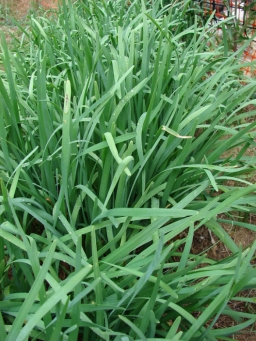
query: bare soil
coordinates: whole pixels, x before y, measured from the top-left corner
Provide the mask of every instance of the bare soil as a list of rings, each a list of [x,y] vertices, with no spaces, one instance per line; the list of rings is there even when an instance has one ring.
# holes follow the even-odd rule
[[[4,8],[10,12],[10,14],[15,15],[16,18],[24,18],[28,13],[31,8],[36,8],[41,7],[45,9],[56,8],[57,8],[58,4],[58,0],[0,0],[0,5],[1,3],[4,7]]]

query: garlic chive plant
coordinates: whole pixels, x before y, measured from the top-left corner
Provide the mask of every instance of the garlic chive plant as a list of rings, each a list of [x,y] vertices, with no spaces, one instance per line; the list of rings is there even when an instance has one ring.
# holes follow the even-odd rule
[[[254,144],[256,122],[245,119],[256,114],[246,111],[246,107],[255,105],[255,80],[246,78],[240,72],[239,58],[242,48],[235,53],[229,51],[223,34],[223,44],[210,46],[212,27],[201,25],[187,2],[171,2],[164,7],[160,1],[89,1],[62,2],[56,16],[31,17],[28,29],[23,29],[23,38],[10,51],[3,35],[1,46],[0,113],[0,173],[1,181],[0,212],[0,273],[1,277],[0,331],[2,340],[10,341],[37,340],[113,340],[117,341],[148,340],[230,340],[229,335],[255,323],[255,314],[233,310],[229,304],[233,301],[252,302],[252,298],[241,297],[240,292],[255,287],[256,273],[251,261],[254,256],[256,242],[244,251],[236,244],[222,226],[219,214],[226,214],[226,222],[232,221],[232,214],[255,212],[255,186],[245,179],[254,169],[255,159],[246,157],[246,150]],[[220,261],[209,259],[206,254],[192,254],[193,235],[201,225],[207,228],[230,250],[230,256]],[[231,327],[220,329],[214,326],[220,315],[227,315],[237,322]],[[239,222],[235,223],[255,231],[255,225]],[[232,155],[233,148],[240,151]]]

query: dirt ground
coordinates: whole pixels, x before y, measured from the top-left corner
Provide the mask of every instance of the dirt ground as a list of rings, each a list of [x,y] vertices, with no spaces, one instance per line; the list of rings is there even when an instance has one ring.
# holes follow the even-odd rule
[[[2,31],[5,33],[7,41],[11,40],[11,35],[16,34],[17,28],[12,23],[9,19],[9,15],[20,21],[26,22],[26,19],[29,14],[31,9],[38,10],[44,10],[48,11],[49,10],[58,8],[58,0],[0,0],[0,32]]]
[[[5,20],[6,14],[13,16],[20,20],[24,20],[28,14],[31,7],[38,8],[42,8],[46,10],[57,8],[58,4],[58,0],[0,0],[0,30],[15,32],[15,27],[9,25]],[[230,255],[229,251],[222,242],[219,241],[217,237],[213,236],[209,230],[205,227],[201,227],[195,232],[193,245],[191,252],[195,254],[206,252],[208,257],[216,260],[220,260]],[[246,217],[235,217],[232,225],[223,223],[222,226],[229,234],[234,241],[244,249],[252,244],[256,237],[256,232],[236,226],[236,220],[245,221],[256,225],[256,215],[250,214]],[[241,334],[233,336],[233,340],[242,341],[256,341],[256,324],[252,328],[244,330]],[[228,317],[222,316],[217,322],[215,328],[222,328],[231,327],[236,322]],[[252,304],[249,308],[241,301],[235,309],[239,309],[241,311],[247,312],[248,310],[256,312],[256,304]],[[256,288],[253,290],[241,293],[242,296],[256,297]],[[251,156],[255,156],[256,152],[256,148],[250,150]],[[186,231],[178,237],[183,238],[186,236]],[[218,218],[224,219],[228,218],[223,215]]]
[[[0,0],[0,17],[2,13],[3,14],[7,14],[14,15],[16,18],[23,19],[26,17],[29,12],[30,8],[38,8],[40,7],[46,10],[53,8],[54,9],[58,7],[58,0]]]

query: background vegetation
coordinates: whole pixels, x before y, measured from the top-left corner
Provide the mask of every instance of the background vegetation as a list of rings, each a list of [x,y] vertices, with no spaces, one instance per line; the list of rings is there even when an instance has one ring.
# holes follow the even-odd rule
[[[220,224],[219,215],[224,213],[231,223],[234,214],[255,212],[255,186],[245,179],[254,169],[255,160],[246,156],[245,151],[254,144],[256,122],[247,123],[256,111],[246,112],[245,108],[255,103],[255,80],[243,77],[238,60],[247,44],[234,53],[229,51],[224,27],[223,43],[215,46],[212,26],[202,23],[190,7],[190,2],[163,5],[158,1],[148,4],[142,0],[129,3],[124,1],[106,2],[102,0],[62,4],[57,16],[31,17],[28,30],[21,27],[23,35],[11,52],[3,35],[1,58],[3,65],[0,82],[0,134],[1,138],[0,165],[1,182],[0,211],[0,275],[1,281],[0,332],[4,340],[165,340],[230,340],[228,336],[254,323],[256,314],[236,311],[228,304],[233,301],[255,302],[253,298],[240,297],[241,290],[255,288],[256,274],[253,264],[256,242],[245,250],[238,247]],[[191,254],[194,233],[202,226],[207,227],[211,233],[220,239],[230,251],[230,256],[219,262],[207,258],[206,254]],[[223,329],[213,328],[220,315],[228,315],[237,322],[235,326]],[[256,226],[248,223],[236,223],[254,231]],[[234,156],[230,153],[236,146],[240,151]]]

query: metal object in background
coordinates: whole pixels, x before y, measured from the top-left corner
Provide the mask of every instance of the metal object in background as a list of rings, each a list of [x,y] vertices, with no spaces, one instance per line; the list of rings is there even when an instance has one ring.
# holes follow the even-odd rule
[[[214,19],[219,21],[230,16],[234,16],[241,27],[242,25],[244,29],[251,31],[250,35],[256,31],[256,0],[193,0],[198,3],[202,10],[205,16],[212,14],[215,10]]]

